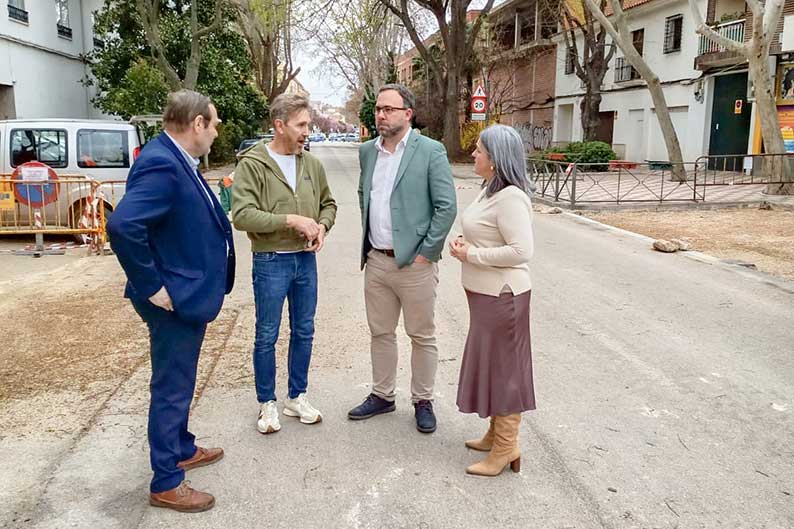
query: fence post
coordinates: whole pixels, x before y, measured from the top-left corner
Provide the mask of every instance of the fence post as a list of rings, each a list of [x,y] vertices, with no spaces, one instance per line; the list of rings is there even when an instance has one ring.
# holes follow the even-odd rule
[[[572,210],[575,206],[576,198],[576,185],[578,168],[576,163],[573,163],[573,168],[571,172],[572,179],[571,188],[570,195],[571,193],[571,206]]]

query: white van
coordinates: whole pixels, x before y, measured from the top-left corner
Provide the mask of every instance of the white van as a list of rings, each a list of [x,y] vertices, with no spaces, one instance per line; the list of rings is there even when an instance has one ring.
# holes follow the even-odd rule
[[[8,178],[20,164],[31,161],[39,161],[51,167],[59,176],[82,175],[101,182],[126,180],[128,173],[143,144],[142,134],[136,126],[126,122],[101,120],[53,119],[0,120],[0,178]],[[71,228],[80,216],[81,200],[85,198],[85,186],[74,186],[68,191],[69,197],[59,197],[60,216],[51,211],[46,215],[50,218],[68,218],[67,226]],[[124,185],[102,187],[106,197],[106,209],[111,210],[123,194]]]

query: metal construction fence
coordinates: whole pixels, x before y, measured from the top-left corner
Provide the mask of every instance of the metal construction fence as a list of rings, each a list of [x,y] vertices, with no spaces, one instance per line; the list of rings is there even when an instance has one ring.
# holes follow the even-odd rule
[[[643,163],[618,160],[602,163],[585,163],[529,158],[527,162],[530,177],[536,186],[536,196],[571,206],[594,204],[605,205],[667,203],[696,203],[706,201],[706,190],[710,187],[709,200],[727,202],[749,200],[770,185],[783,185],[791,182],[794,175],[794,154],[761,154],[757,155],[725,155],[703,156],[692,162],[677,165],[666,161],[647,161]],[[731,186],[747,186],[741,193]]]
[[[28,180],[20,179],[12,174],[0,174],[0,235],[34,234],[36,242],[36,251],[32,251],[33,256],[43,254],[43,234],[73,235],[78,236],[93,249],[100,250],[104,242],[104,231],[105,217],[104,204],[100,195],[100,184],[81,175],[62,175],[54,179]]]

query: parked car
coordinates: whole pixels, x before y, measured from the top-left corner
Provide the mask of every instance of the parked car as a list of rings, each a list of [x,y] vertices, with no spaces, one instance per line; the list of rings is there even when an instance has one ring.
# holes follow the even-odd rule
[[[3,178],[9,178],[16,168],[27,162],[36,161],[46,164],[60,177],[67,175],[80,178],[84,176],[102,182],[125,181],[129,171],[143,144],[143,134],[135,125],[121,121],[61,119],[0,120],[0,172]],[[44,208],[43,213],[47,222],[77,229],[90,188],[86,184],[59,185],[58,208],[52,204]],[[105,208],[108,213],[124,194],[125,183],[104,185],[102,189],[106,201]],[[18,202],[19,218],[28,218],[28,207]],[[1,217],[5,223],[8,217]]]
[[[345,141],[352,142],[359,142],[360,138],[358,133],[352,132],[354,133],[347,133],[345,137]]]

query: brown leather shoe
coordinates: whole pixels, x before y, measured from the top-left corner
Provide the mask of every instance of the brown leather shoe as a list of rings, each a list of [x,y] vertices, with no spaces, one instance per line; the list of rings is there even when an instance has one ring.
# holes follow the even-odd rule
[[[223,458],[224,453],[222,448],[208,448],[197,447],[195,454],[189,459],[179,462],[177,466],[185,471],[212,464]]]
[[[172,509],[179,512],[194,513],[206,511],[213,508],[215,501],[214,497],[210,494],[195,490],[189,486],[190,482],[185,480],[177,487],[173,489],[159,493],[150,493],[150,503],[152,506]]]

